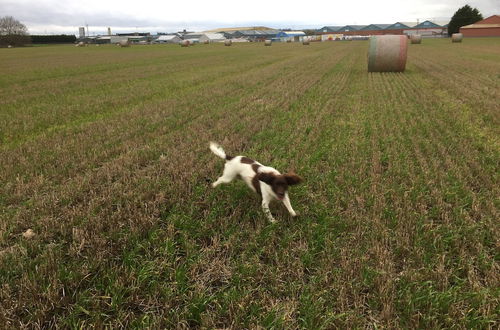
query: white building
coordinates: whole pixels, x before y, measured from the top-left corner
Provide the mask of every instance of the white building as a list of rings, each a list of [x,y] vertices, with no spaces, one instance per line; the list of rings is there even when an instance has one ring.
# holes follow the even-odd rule
[[[226,40],[226,39],[223,34],[217,33],[203,33],[199,38],[199,42],[202,43],[206,42],[207,40],[209,43],[216,42],[220,42]]]
[[[175,44],[179,43],[182,39],[178,36],[176,35],[160,35],[155,41],[155,43],[171,43]]]

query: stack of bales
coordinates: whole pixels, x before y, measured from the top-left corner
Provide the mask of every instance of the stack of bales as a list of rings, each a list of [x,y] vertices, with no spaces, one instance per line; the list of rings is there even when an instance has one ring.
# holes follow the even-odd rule
[[[455,43],[461,43],[463,38],[463,34],[461,33],[456,33],[452,34],[452,42]]]
[[[271,40],[265,40],[265,41],[264,45],[267,46],[271,46],[272,42]]]
[[[415,35],[411,35],[410,40],[411,38],[411,44],[421,44],[422,40],[422,36],[417,34],[413,34]]]
[[[189,40],[183,40],[178,43],[182,46],[180,47],[188,47],[190,44]]]
[[[130,42],[127,40],[122,40],[120,41],[119,42],[119,46],[122,47],[130,47]]]
[[[403,35],[382,35],[378,36],[371,36],[368,55],[368,72],[403,72],[405,68],[407,56],[407,37]]]
[[[232,45],[232,41],[228,39],[227,38],[224,42],[224,45],[227,46],[231,46]]]

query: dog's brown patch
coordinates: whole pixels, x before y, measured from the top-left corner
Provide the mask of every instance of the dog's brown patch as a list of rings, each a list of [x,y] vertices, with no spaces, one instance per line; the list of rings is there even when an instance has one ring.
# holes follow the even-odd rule
[[[253,187],[254,187],[256,192],[260,195],[261,195],[260,182],[258,178],[258,175],[256,175],[252,178],[252,182],[251,180]]]
[[[253,164],[255,161],[247,157],[243,156],[240,160],[241,163],[248,164]]]
[[[258,173],[258,169],[260,166],[259,164],[253,163],[255,164],[251,164],[253,165],[251,166],[254,172],[257,173]]]

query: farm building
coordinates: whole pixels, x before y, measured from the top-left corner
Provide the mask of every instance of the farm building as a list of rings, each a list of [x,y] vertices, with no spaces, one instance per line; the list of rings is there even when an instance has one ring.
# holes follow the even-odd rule
[[[200,38],[202,35],[201,33],[193,32],[189,33],[187,33],[183,35],[183,39],[186,40],[188,40],[191,44],[198,43],[200,42]]]
[[[416,34],[420,35],[424,37],[443,37],[447,35],[447,23],[443,23],[433,22],[427,20],[414,26],[410,29],[403,30],[403,34],[409,35]]]
[[[226,39],[223,34],[219,33],[204,33],[200,36],[199,41],[201,43],[208,42],[212,43],[213,42],[220,42],[226,40]]]
[[[230,32],[226,32],[224,33],[225,37],[229,39],[238,38],[244,38],[249,40],[250,41],[262,41],[276,37],[276,35],[280,32],[277,30],[270,29],[266,30],[239,30]]]
[[[317,30],[317,32],[322,33],[329,33],[336,32],[343,26],[325,26]]]
[[[299,42],[302,38],[306,36],[304,32],[302,31],[282,31],[278,33],[277,33],[275,37],[273,40],[285,42],[288,41]]]
[[[113,35],[111,36],[100,36],[95,38],[95,43],[98,44],[116,44],[122,41],[129,41],[129,37],[127,36],[123,36]]]
[[[182,39],[179,36],[175,35],[161,35],[153,42],[158,43],[164,43],[175,44],[179,43]]]
[[[461,27],[459,31],[466,37],[485,37],[500,36],[500,15],[493,15],[481,21],[465,26]]]
[[[344,39],[351,39],[347,36],[353,36],[352,40],[359,36],[382,35],[392,34],[395,35],[405,35],[418,34],[429,37],[431,36],[436,37],[443,37],[447,35],[447,24],[443,23],[428,21],[428,20],[421,23],[413,22],[398,22],[391,24],[379,24],[359,25],[331,26],[326,26],[321,28],[316,31],[319,34],[324,34],[329,35],[340,34],[344,35]],[[325,40],[331,40],[329,37]]]
[[[329,33],[327,34],[322,34],[321,37],[321,41],[328,41],[343,40],[344,35],[342,34],[335,34]]]

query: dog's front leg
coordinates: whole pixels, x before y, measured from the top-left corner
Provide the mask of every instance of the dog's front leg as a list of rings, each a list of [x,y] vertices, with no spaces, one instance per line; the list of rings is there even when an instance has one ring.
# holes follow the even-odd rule
[[[267,195],[268,194],[263,194],[262,207],[263,210],[269,221],[273,223],[276,222],[276,221],[272,215],[270,210],[269,207],[270,200]]]
[[[284,198],[283,201],[284,204],[287,209],[292,217],[293,217],[297,216],[296,212],[293,209],[291,205],[290,200],[288,194],[289,193],[286,193]]]

